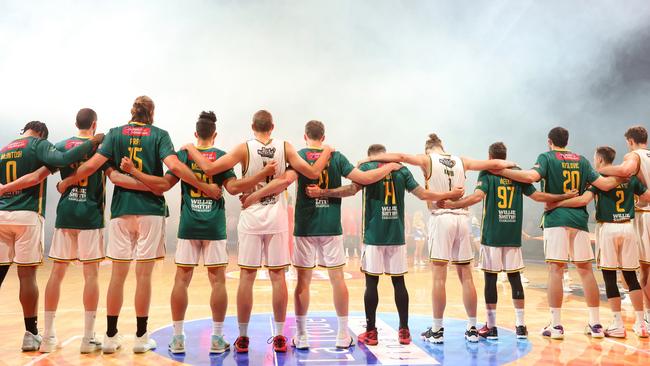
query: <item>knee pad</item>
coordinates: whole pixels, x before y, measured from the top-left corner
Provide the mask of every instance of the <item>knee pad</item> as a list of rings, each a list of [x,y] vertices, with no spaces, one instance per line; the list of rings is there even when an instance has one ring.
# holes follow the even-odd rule
[[[485,283],[484,292],[485,302],[488,304],[496,304],[498,300],[497,285],[496,286],[497,279],[497,275],[498,274],[494,273],[484,272]]]
[[[624,279],[628,286],[629,291],[641,290],[641,287],[639,282],[635,271],[622,271]]]
[[[616,272],[615,270],[602,270],[603,278],[605,283],[607,299],[612,298],[620,297],[620,294],[617,283]]]
[[[512,273],[508,273],[508,279],[511,286],[512,293],[512,297],[513,299],[522,300],[524,299],[524,294],[523,285],[522,285],[520,272],[514,272]]]

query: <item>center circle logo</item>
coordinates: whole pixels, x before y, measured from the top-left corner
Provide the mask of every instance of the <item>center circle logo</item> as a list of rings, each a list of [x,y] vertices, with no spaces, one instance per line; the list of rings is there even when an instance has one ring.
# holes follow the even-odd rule
[[[528,354],[532,346],[527,340],[517,340],[515,333],[509,329],[499,328],[499,341],[490,341],[482,340],[478,343],[465,342],[464,335],[466,320],[445,318],[445,343],[440,345],[429,343],[420,339],[419,334],[431,320],[429,316],[415,315],[409,316],[409,323],[420,325],[411,328],[413,342],[409,345],[399,345],[398,340],[398,315],[390,313],[377,313],[379,343],[376,347],[358,344],[348,349],[336,349],[335,344],[337,329],[337,318],[334,312],[316,312],[308,314],[307,329],[311,349],[303,351],[290,347],[286,353],[275,353],[268,342],[273,334],[273,323],[272,314],[256,314],[251,316],[248,333],[250,340],[249,354],[237,354],[231,345],[231,351],[218,355],[209,353],[212,328],[211,318],[185,321],[185,354],[171,354],[166,347],[174,334],[171,325],[152,332],[151,336],[156,340],[158,347],[155,352],[165,358],[193,365],[235,365],[239,366],[250,365],[256,366],[269,365],[285,366],[310,365],[460,365],[484,365],[495,366],[510,363]],[[352,336],[365,332],[365,316],[361,313],[352,313],[349,317],[349,329]],[[228,316],[224,323],[224,333],[226,340],[232,344],[238,335],[237,320],[235,316]],[[287,317],[283,334],[290,340],[296,329],[294,317]]]

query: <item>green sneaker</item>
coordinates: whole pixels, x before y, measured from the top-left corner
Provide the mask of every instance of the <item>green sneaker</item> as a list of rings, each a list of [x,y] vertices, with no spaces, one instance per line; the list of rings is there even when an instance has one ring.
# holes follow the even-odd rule
[[[183,335],[175,335],[172,339],[168,346],[168,350],[173,354],[178,354],[185,353],[185,336]]]
[[[221,354],[229,350],[230,346],[230,344],[225,341],[223,337],[223,335],[212,335],[211,338],[211,344],[210,353],[213,354]]]

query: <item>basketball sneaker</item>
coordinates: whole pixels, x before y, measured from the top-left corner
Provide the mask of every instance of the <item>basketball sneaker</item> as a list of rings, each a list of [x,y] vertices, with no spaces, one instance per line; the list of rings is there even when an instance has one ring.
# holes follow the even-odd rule
[[[339,349],[347,349],[354,345],[355,344],[354,339],[354,338],[348,335],[348,336],[341,338],[337,337],[336,344],[336,348]]]
[[[426,341],[431,343],[438,344],[442,344],[444,341],[444,327],[442,327],[435,331],[434,332],[430,326],[425,332],[421,333],[421,338]]]
[[[516,326],[516,337],[519,339],[526,339],[528,338],[528,334],[527,327],[524,325],[519,325],[521,326]]]
[[[41,335],[35,335],[28,331],[26,331],[24,335],[21,348],[23,352],[30,352],[39,350],[40,345],[42,341],[42,339]]]
[[[542,336],[545,337],[552,339],[560,340],[564,338],[564,330],[562,326],[558,325],[553,327],[552,328],[550,324],[548,326],[544,327],[541,333]]]
[[[249,342],[249,337],[245,336],[239,336],[236,340],[234,344],[235,348],[236,353],[246,353],[248,352]]]
[[[604,338],[605,336],[604,330],[601,324],[596,324],[592,326],[592,325],[588,324],[585,328],[585,335],[589,335],[593,338]]]
[[[292,337],[292,346],[299,350],[305,350],[309,349],[309,345],[308,338],[307,334],[297,334]]]
[[[211,337],[211,344],[210,353],[213,354],[221,354],[229,350],[231,345],[227,342],[226,342],[223,336],[224,335],[214,335],[214,333]]]
[[[105,335],[104,340],[102,347],[102,352],[106,354],[111,354],[115,352],[119,349],[121,348],[122,337],[118,334],[116,334],[112,337],[108,337],[110,336]]]
[[[407,328],[400,328],[398,332],[399,342],[399,343],[403,345],[407,345],[411,343],[411,339],[410,330]]]
[[[626,338],[626,330],[624,326],[620,325],[615,325],[611,324],[604,332],[605,337],[620,338]]]
[[[378,343],[378,336],[377,329],[373,329],[359,335],[358,338],[358,342],[361,343],[368,345],[377,345]]]
[[[171,341],[168,345],[168,350],[173,354],[180,354],[185,353],[185,337],[182,333],[181,335],[174,335]]]
[[[478,332],[479,336],[490,340],[497,340],[498,338],[498,332],[497,327],[488,327],[486,323]]]
[[[641,321],[642,322],[635,322],[633,329],[634,333],[640,338],[648,338],[649,336],[647,325],[645,322]]]
[[[276,335],[269,340],[272,341],[268,343],[272,342],[274,351],[276,352],[283,353],[287,351],[287,338],[282,335]]]
[[[92,337],[83,337],[81,342],[80,349],[80,353],[84,354],[91,353],[98,351],[102,349],[102,343],[97,340],[94,336]]]
[[[466,330],[465,335],[465,339],[470,342],[473,343],[475,343],[479,341],[479,336],[478,331],[475,326],[471,326],[470,328]]]
[[[148,333],[146,333],[140,337],[135,337],[133,348],[133,353],[145,353],[151,350],[156,349],[157,345],[154,339],[150,338]]]
[[[49,353],[53,352],[57,349],[58,345],[58,339],[54,336],[49,336],[47,337],[43,337],[39,348],[39,352],[44,353]]]

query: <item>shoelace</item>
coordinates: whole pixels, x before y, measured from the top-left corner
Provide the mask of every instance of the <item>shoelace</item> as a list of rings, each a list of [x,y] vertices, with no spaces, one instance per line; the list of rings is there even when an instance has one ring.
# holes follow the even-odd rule
[[[237,347],[242,348],[247,348],[249,343],[249,339],[245,337],[240,337],[237,341],[236,343]]]

